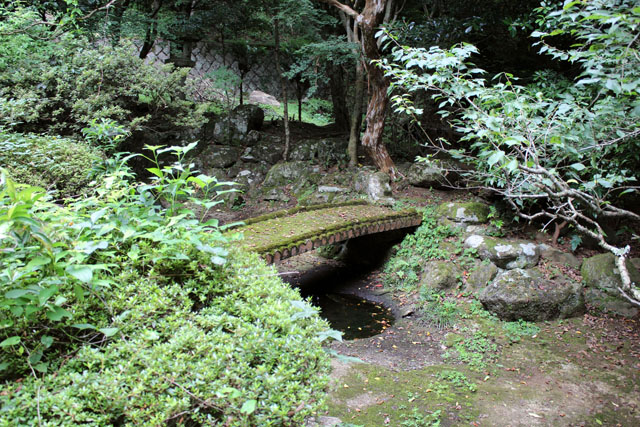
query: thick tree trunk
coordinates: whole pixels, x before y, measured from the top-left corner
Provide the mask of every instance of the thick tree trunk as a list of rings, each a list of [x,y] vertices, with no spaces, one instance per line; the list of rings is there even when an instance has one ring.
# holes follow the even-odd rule
[[[290,149],[290,136],[288,110],[288,99],[286,79],[283,77],[280,61],[280,44],[279,21],[277,18],[274,22],[275,54],[275,59],[276,71],[280,78],[284,110],[283,111],[284,119],[285,141],[285,147],[283,155],[283,160],[287,162]]]
[[[369,78],[369,86],[371,95],[367,110],[366,119],[367,127],[361,143],[368,155],[379,169],[390,174],[393,179],[397,176],[396,168],[382,140],[388,100],[387,92],[389,83],[381,69],[370,62],[380,59],[380,53],[376,42],[375,35],[385,17],[389,0],[367,0],[361,14],[350,7],[336,0],[319,0],[325,3],[331,4],[347,15],[355,19],[362,33],[362,46],[366,59],[365,65]]]
[[[389,99],[387,93],[389,82],[380,68],[371,62],[380,59],[380,53],[375,38],[375,34],[383,20],[385,13],[386,0],[367,0],[365,7],[359,18],[359,23],[362,34],[363,50],[367,58],[366,67],[368,73],[370,90],[371,94],[366,115],[366,130],[362,140],[362,144],[366,152],[381,171],[388,173],[394,179],[397,175],[396,168],[382,140],[387,107]]]

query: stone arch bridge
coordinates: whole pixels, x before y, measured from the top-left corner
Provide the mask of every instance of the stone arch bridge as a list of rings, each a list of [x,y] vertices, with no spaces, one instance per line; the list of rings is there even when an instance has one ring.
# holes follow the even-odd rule
[[[244,224],[232,229],[231,233],[240,232],[245,236],[241,243],[247,249],[261,254],[269,264],[330,244],[344,241],[362,236],[415,227],[421,224],[422,215],[414,210],[395,211],[389,208],[369,204],[364,201],[354,201],[337,204],[327,204],[298,207],[245,220]]]

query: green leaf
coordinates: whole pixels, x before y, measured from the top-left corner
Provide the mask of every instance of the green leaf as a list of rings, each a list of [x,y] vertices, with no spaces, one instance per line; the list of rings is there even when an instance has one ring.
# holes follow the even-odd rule
[[[73,324],[72,327],[82,330],[89,329],[96,329],[96,327],[90,324],[83,323],[85,324]]]
[[[66,272],[78,280],[84,283],[90,283],[93,277],[93,273],[91,268],[85,265],[71,265],[66,268]]]
[[[160,178],[162,178],[164,177],[164,173],[158,168],[148,168],[147,170],[153,174]]]
[[[19,344],[20,342],[20,337],[16,336],[12,336],[0,342],[0,347],[5,347]]]
[[[51,259],[49,257],[39,256],[33,259],[26,265],[25,269],[28,271],[35,271],[41,266],[51,263]]]
[[[25,295],[30,293],[34,293],[33,291],[26,289],[17,289],[15,290],[9,291],[5,294],[5,298],[10,299],[17,299]]]
[[[505,154],[502,150],[500,150],[495,152],[491,155],[487,161],[488,165],[491,166],[499,162],[504,158]]]
[[[119,330],[118,328],[102,328],[97,330],[102,333],[107,337],[110,337],[116,334]]]
[[[248,415],[252,413],[256,410],[257,403],[258,402],[254,399],[246,401],[242,406],[240,412]]]
[[[53,321],[58,321],[62,320],[62,318],[66,317],[70,318],[72,317],[71,313],[60,307],[55,307],[54,309],[47,312],[46,314],[47,318],[48,318]]]
[[[580,163],[575,163],[570,166],[577,171],[581,171],[587,168],[582,164]]]
[[[46,347],[44,348],[49,348],[53,343],[54,342],[54,338],[50,336],[44,335],[46,336],[42,336],[40,342]]]
[[[58,287],[54,285],[50,287],[45,289],[42,289],[39,293],[38,297],[39,305],[42,306],[46,303],[49,298],[58,291]]]

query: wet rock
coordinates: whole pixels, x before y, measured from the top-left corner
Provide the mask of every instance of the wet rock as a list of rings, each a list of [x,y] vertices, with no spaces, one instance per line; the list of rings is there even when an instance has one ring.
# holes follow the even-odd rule
[[[364,193],[373,200],[378,200],[390,197],[391,195],[390,178],[386,173],[380,172],[375,172],[369,169],[363,169],[356,174],[354,181],[354,187],[355,191]]]
[[[466,280],[465,291],[468,292],[474,292],[483,289],[495,278],[499,271],[498,267],[493,263],[486,261],[480,262],[476,261],[476,264],[470,269],[469,274]]]
[[[257,90],[253,90],[249,95],[249,101],[250,103],[270,105],[279,107],[281,104],[275,97],[267,93]]]
[[[424,161],[420,161],[413,164],[409,168],[406,176],[410,184],[417,187],[428,188],[434,188],[438,189],[456,186],[460,183],[460,176],[459,171],[464,170],[463,165],[451,159],[445,159],[431,158]]]
[[[253,105],[243,105],[235,108],[229,115],[218,120],[215,126],[213,134],[214,139],[217,144],[240,146],[247,145],[248,133],[253,130],[259,131],[262,126],[264,118],[264,112],[260,107]]]
[[[290,156],[291,160],[311,160],[326,165],[349,161],[347,151],[348,141],[344,138],[324,138],[322,139],[308,139],[299,141],[292,149]]]
[[[526,241],[514,240],[514,241],[478,235],[473,235],[465,238],[464,245],[467,248],[476,249],[478,256],[482,259],[488,259],[499,267],[504,269],[529,268],[537,265],[540,256],[538,247],[535,243]]]
[[[597,255],[584,260],[581,268],[581,272],[585,286],[585,297],[588,304],[599,310],[616,314],[626,317],[634,317],[640,313],[640,309],[622,297],[618,289],[622,284],[615,262],[615,255],[609,253]],[[626,264],[632,281],[637,284],[640,283],[640,272],[635,265],[636,260],[631,261],[629,259]]]
[[[462,276],[462,270],[457,266],[449,261],[436,260],[427,262],[421,276],[419,286],[431,288],[439,290],[445,290],[455,288],[458,284]]]
[[[512,321],[521,319],[529,321],[540,321],[572,317],[582,314],[585,308],[581,284],[562,276],[551,282],[543,277],[541,273],[535,269],[512,269],[499,274],[481,293],[479,298],[486,309],[497,315],[500,319]]]
[[[212,168],[227,168],[236,163],[240,155],[240,149],[236,147],[214,145],[210,145],[196,156],[195,163],[198,168],[202,170],[209,170]]]
[[[557,264],[566,265],[576,269],[578,269],[581,267],[582,261],[572,254],[564,252],[558,249],[552,247],[545,244],[539,244],[539,250],[541,258]]]
[[[476,202],[458,203],[450,202],[441,204],[436,211],[437,214],[451,221],[459,223],[472,224],[487,223],[490,212],[489,206],[483,203]]]

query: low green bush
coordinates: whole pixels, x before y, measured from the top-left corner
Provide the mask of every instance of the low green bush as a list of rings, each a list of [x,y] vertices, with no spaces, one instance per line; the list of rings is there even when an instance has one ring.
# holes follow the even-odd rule
[[[431,259],[447,259],[450,255],[440,244],[447,238],[456,235],[456,230],[447,225],[438,225],[438,219],[433,208],[426,208],[423,213],[423,222],[413,234],[407,235],[401,244],[399,249],[386,265],[383,275],[384,283],[390,287],[408,290],[414,290],[420,280],[420,274],[424,268],[424,263]]]
[[[320,343],[331,334],[326,323],[256,255],[239,250],[223,236],[215,220],[203,223],[181,204],[184,199],[205,209],[214,207],[221,184],[203,175],[194,176],[180,163],[189,147],[168,149],[179,157],[177,165],[154,168],[155,178],[148,184],[134,183],[128,170],[122,166],[102,179],[94,195],[62,206],[47,202],[42,189],[17,185],[4,175],[0,183],[0,380],[3,384],[0,400],[1,425],[232,425],[298,425],[322,405],[329,365]],[[165,149],[152,146],[154,156]]]
[[[83,193],[91,182],[90,171],[103,161],[103,154],[98,150],[84,143],[65,138],[27,134],[14,133],[0,127],[0,165],[7,170],[10,176],[18,182],[57,191],[58,195],[62,197],[74,196]]]
[[[40,21],[36,10],[17,7],[0,26],[0,117],[0,123],[20,131],[81,136],[82,130],[94,128],[105,120],[120,126],[125,131],[157,132],[195,129],[204,123],[203,115],[190,98],[185,82],[188,72],[187,68],[176,69],[171,65],[148,64],[134,55],[132,46],[125,43],[117,47],[92,43],[78,33],[66,33],[55,39],[50,39],[50,27],[32,24]],[[142,147],[135,147],[133,151],[141,151]]]

